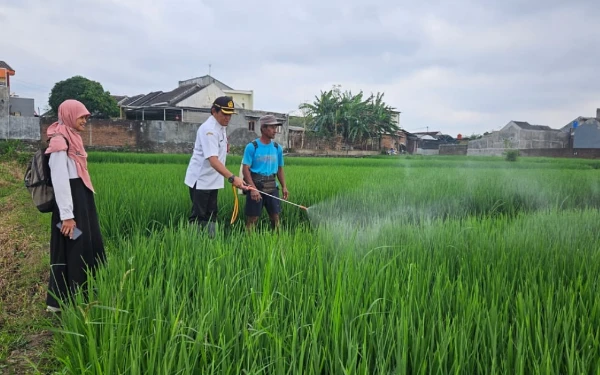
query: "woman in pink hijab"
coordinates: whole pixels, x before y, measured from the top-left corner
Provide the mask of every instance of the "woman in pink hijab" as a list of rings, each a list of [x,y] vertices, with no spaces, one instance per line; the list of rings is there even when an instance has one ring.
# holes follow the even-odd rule
[[[94,271],[100,263],[105,262],[105,252],[99,225],[94,197],[94,189],[87,169],[87,157],[80,134],[84,129],[90,114],[81,102],[74,100],[66,100],[58,108],[58,120],[48,128],[47,135],[50,139],[46,154],[50,154],[49,163],[56,201],[51,220],[50,272],[49,289],[47,297],[47,311],[54,312],[60,311],[61,302],[68,303],[73,295],[87,280],[87,270]]]

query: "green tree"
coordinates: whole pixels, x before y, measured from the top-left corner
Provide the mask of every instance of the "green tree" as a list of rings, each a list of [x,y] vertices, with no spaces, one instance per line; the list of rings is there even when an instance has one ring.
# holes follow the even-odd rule
[[[307,118],[311,129],[321,136],[329,137],[341,135],[345,141],[355,142],[365,142],[369,139],[385,134],[391,134],[400,129],[394,119],[394,109],[386,104],[383,99],[384,93],[371,94],[366,100],[362,91],[355,95],[348,91],[342,93],[339,84],[327,92],[321,92],[320,96],[316,96],[314,102],[301,104],[299,108],[307,112]]]
[[[58,108],[61,103],[68,99],[74,99],[78,100],[84,104],[90,112],[93,117],[102,118],[114,117],[119,115],[119,109],[116,100],[112,97],[108,91],[104,91],[103,87],[99,82],[93,81],[81,76],[75,76],[55,84],[50,94],[49,100],[49,104],[54,114],[58,114]]]
[[[326,92],[321,92],[320,97],[315,97],[315,101],[312,103],[304,103],[299,106],[299,109],[306,110],[308,123],[311,130],[315,131],[317,134],[328,137],[336,135],[336,131],[338,119],[339,96],[331,90]]]

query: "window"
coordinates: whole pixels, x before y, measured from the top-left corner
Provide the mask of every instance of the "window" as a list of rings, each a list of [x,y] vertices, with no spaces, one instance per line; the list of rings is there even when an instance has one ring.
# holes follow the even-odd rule
[[[242,103],[242,108],[245,108],[245,103]]]
[[[248,130],[251,131],[255,131],[255,121],[249,121],[248,124]]]

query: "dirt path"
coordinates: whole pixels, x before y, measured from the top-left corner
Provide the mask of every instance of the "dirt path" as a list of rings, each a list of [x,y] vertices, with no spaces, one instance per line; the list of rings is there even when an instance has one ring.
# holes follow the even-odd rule
[[[22,181],[24,167],[14,162],[0,162],[0,374],[41,374],[51,373],[57,366],[50,353],[52,334],[47,329],[55,324],[45,310],[45,299],[48,274],[49,214],[41,214],[35,209]]]

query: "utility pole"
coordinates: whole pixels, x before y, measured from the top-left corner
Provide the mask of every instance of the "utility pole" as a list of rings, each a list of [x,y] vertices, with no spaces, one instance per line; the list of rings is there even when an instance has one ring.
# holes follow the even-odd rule
[[[211,73],[211,64],[209,64],[209,73],[208,73],[210,77]]]

